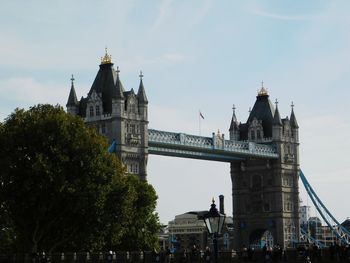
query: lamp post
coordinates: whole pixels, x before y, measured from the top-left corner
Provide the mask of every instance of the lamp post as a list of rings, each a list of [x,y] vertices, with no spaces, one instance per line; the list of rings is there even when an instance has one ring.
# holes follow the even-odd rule
[[[210,210],[204,216],[203,214],[203,219],[206,226],[207,230],[212,237],[213,238],[214,256],[214,262],[217,263],[218,257],[218,253],[217,236],[221,233],[222,229],[225,219],[225,215],[220,213],[219,212],[216,207],[215,203],[214,198],[213,198]]]

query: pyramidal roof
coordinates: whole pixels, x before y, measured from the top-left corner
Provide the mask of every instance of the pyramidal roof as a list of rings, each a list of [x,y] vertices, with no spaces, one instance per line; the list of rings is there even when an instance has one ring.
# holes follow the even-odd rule
[[[107,63],[105,64],[100,64],[100,68],[96,76],[88,95],[89,96],[91,95],[93,91],[94,91],[103,95],[102,96],[103,108],[105,112],[111,112],[112,110],[112,96],[114,92],[115,85],[114,83],[113,64],[111,63]]]
[[[269,98],[267,91],[263,86],[262,88],[259,92],[256,98],[256,101],[252,109],[248,118],[247,123],[249,123],[255,118],[262,121],[262,124],[264,132],[264,136],[268,137],[272,137],[272,127],[274,115],[275,110]]]

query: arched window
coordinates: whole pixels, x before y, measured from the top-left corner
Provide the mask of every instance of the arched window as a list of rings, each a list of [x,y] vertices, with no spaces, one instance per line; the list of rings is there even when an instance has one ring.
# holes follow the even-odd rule
[[[251,130],[251,140],[255,140],[255,131],[253,130]]]
[[[100,108],[98,104],[96,107],[96,116],[100,116]]]
[[[261,139],[261,131],[259,130],[257,130],[257,139]]]
[[[94,115],[94,108],[95,107],[91,106],[89,108],[90,113],[90,117],[93,117]]]

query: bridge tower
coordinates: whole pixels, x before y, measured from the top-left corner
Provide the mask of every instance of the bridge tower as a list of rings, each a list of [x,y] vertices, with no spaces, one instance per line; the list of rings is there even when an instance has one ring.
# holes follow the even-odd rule
[[[128,172],[138,175],[142,180],[146,180],[147,172],[148,146],[148,102],[143,83],[143,76],[141,71],[139,87],[137,94],[133,90],[125,91],[120,79],[120,72],[119,67],[115,70],[110,56],[106,51],[105,56],[101,58],[101,63],[97,74],[90,90],[86,98],[82,97],[78,102],[76,95],[73,75],[71,81],[71,88],[68,100],[66,106],[69,113],[82,117],[87,125],[94,127],[101,134],[106,136],[111,144],[114,139],[117,145],[116,149],[116,153],[127,168]]]
[[[283,248],[293,247],[293,243],[299,239],[299,197],[298,182],[299,160],[299,145],[298,126],[292,105],[291,116],[283,119],[280,117],[277,99],[275,108],[269,98],[267,90],[262,86],[256,97],[256,101],[246,123],[239,123],[234,112],[230,128],[230,139],[274,145],[277,149],[280,158],[268,160],[253,158],[248,158],[240,162],[231,162],[231,171],[233,206],[233,215],[235,231],[235,247],[240,248],[244,245],[266,246],[279,244]]]

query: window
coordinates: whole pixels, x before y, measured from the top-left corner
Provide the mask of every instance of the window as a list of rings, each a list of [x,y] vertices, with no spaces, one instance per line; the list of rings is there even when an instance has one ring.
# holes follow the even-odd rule
[[[106,125],[103,123],[101,126],[101,133],[104,134],[106,133]]]
[[[93,117],[94,115],[94,110],[93,106],[90,106],[89,111],[90,109],[90,117]]]
[[[254,130],[251,130],[251,139],[254,140],[255,138],[255,134]]]
[[[130,126],[130,131],[129,132],[133,134],[135,133],[135,126],[136,125],[132,124]]]
[[[138,173],[138,164],[134,164],[133,167],[133,168],[132,172],[136,174]]]
[[[100,116],[100,108],[98,104],[96,107],[96,116]]]
[[[261,131],[259,130],[257,130],[257,139],[261,139]]]

